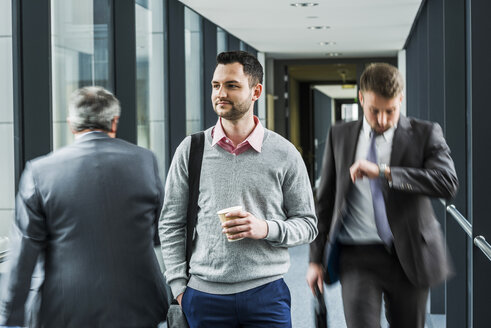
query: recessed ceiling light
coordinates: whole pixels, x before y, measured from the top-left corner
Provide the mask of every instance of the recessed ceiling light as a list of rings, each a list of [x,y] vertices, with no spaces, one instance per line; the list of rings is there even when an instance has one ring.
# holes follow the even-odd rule
[[[291,3],[290,5],[294,7],[313,7],[318,5],[318,3],[306,2],[303,2],[299,3]]]
[[[333,57],[337,57],[341,55],[341,53],[336,52],[332,52],[330,53],[326,53],[327,56]]]
[[[317,30],[328,29],[331,27],[329,26],[308,26],[307,28],[311,30]]]
[[[326,42],[319,42],[318,44],[322,46],[333,45],[334,45],[337,43],[330,41]]]

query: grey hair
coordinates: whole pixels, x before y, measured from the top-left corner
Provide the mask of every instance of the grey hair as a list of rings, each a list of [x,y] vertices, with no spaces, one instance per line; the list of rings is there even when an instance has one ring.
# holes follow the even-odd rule
[[[119,118],[121,111],[120,104],[118,100],[112,93],[101,87],[97,86],[87,86],[74,91],[71,96],[69,106],[69,123],[72,129],[77,132],[89,129],[90,130],[94,130],[98,129],[106,131],[112,131],[112,121],[117,115]]]

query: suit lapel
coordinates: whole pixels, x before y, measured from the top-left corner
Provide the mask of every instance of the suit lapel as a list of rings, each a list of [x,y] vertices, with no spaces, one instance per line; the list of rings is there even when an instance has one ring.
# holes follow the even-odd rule
[[[350,167],[354,162],[357,148],[357,144],[360,132],[362,126],[363,120],[359,120],[356,124],[351,125],[347,132],[346,139],[345,149],[346,151],[344,152],[345,156],[349,156],[348,157],[344,159],[346,160],[345,162],[350,164]]]
[[[390,160],[390,166],[401,166],[402,158],[405,152],[407,147],[412,139],[411,136],[411,126],[409,121],[406,117],[401,115],[396,129],[394,135],[392,145]],[[386,184],[382,191],[386,204],[390,203],[389,197],[389,193],[390,189],[388,184]]]
[[[353,124],[348,126],[343,135],[342,142],[342,148],[339,150],[343,153],[341,155],[342,160],[343,158],[341,167],[343,167],[344,182],[340,186],[340,191],[342,194],[343,204],[341,207],[341,211],[344,211],[345,205],[345,200],[349,191],[349,189],[352,185],[349,169],[354,162],[356,153],[358,140],[363,121],[362,119]]]
[[[410,125],[409,121],[406,117],[401,115],[398,124],[397,128],[395,131],[393,139],[392,146],[390,161],[390,166],[399,166],[401,162],[403,154],[405,153],[408,142],[411,138],[410,134]]]

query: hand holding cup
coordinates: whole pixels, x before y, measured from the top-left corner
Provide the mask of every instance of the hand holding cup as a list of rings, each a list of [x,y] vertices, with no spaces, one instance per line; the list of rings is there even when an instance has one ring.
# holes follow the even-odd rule
[[[268,226],[265,220],[259,219],[250,213],[242,210],[242,206],[238,206],[219,211],[219,215],[223,228],[222,232],[226,234],[229,241],[236,241],[245,238],[258,239],[262,239],[266,237],[268,233]],[[223,222],[222,217],[224,217]]]

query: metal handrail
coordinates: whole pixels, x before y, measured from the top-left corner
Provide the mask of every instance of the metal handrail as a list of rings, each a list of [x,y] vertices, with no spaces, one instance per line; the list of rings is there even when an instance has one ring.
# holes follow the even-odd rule
[[[440,202],[445,206],[447,212],[451,214],[456,221],[462,228],[468,236],[472,238],[472,225],[456,208],[453,204],[447,206],[444,200],[440,198]],[[479,248],[491,262],[491,246],[482,235],[476,236],[473,240],[474,245]]]
[[[462,228],[467,234],[468,236],[472,238],[472,226],[468,220],[459,212],[453,204],[447,206],[445,200],[441,199],[440,198],[440,202],[445,206],[446,211],[452,215],[456,221]]]
[[[446,207],[447,212],[449,212],[454,218],[457,222],[467,234],[468,236],[472,238],[472,226],[466,218],[458,211],[454,205],[450,205]]]
[[[486,241],[484,237],[480,235],[474,238],[474,244],[485,254],[487,258],[491,261],[491,245]]]

